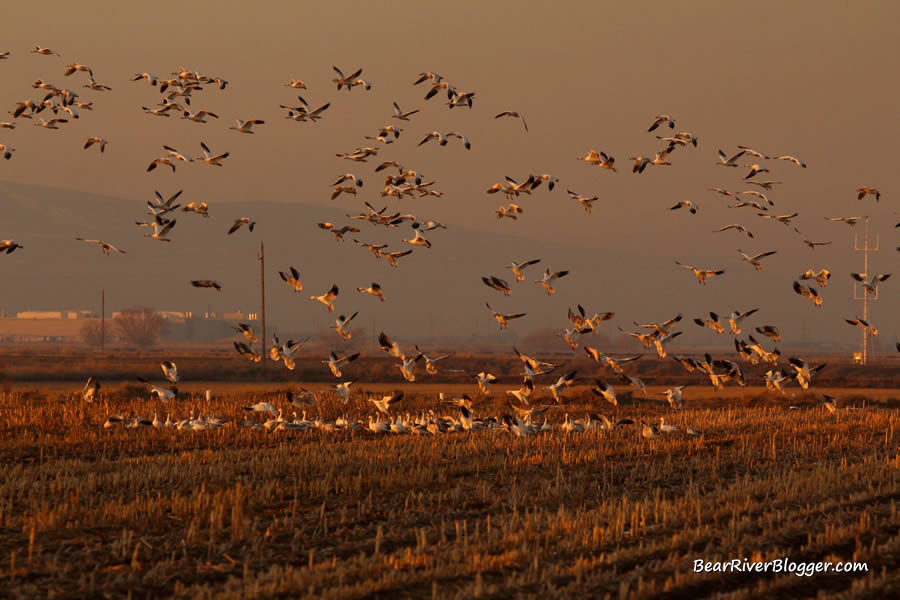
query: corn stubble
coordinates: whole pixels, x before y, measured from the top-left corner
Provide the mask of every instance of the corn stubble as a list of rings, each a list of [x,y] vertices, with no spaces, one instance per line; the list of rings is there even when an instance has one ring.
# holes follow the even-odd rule
[[[13,598],[102,596],[246,598],[277,597],[321,598],[408,597],[424,598],[537,597],[655,598],[666,592],[695,597],[719,593],[735,597],[800,597],[821,590],[854,598],[883,594],[900,586],[898,415],[894,409],[846,407],[833,416],[809,399],[805,409],[789,411],[781,400],[710,409],[697,402],[676,413],[641,404],[623,408],[629,416],[700,428],[704,436],[662,435],[656,440],[641,439],[639,426],[567,435],[558,429],[563,414],[553,414],[554,432],[519,439],[506,432],[458,433],[432,437],[379,435],[362,432],[270,432],[240,428],[249,393],[163,405],[135,398],[94,402],[27,399],[21,393],[0,393],[3,476],[0,480],[0,538],[6,559],[0,566],[0,596]],[[829,573],[814,576],[692,573],[692,560],[769,560],[786,556],[796,561],[848,560],[869,562],[869,573],[848,575]],[[145,415],[168,409],[185,413],[191,408],[235,421],[216,431],[101,428],[108,414],[117,410]],[[435,406],[433,396],[419,398],[410,386],[403,411]],[[475,405],[479,414],[499,414],[504,406],[498,398]],[[564,409],[578,418],[597,407],[576,399]],[[370,411],[357,395],[347,411],[360,420]],[[347,408],[328,398],[320,410],[332,418]]]

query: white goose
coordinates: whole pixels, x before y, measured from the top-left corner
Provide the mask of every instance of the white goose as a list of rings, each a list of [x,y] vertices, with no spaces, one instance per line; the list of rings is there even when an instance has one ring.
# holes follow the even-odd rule
[[[203,162],[215,166],[222,166],[221,161],[228,157],[231,154],[228,152],[216,155],[212,154],[207,145],[203,142],[200,143],[204,155]]]
[[[744,253],[739,248],[738,251],[741,256],[743,260],[747,262],[753,266],[755,270],[760,270],[764,267],[759,261],[763,258],[773,255],[777,252],[775,251],[762,252],[751,257]]]
[[[310,296],[310,300],[315,300],[320,302],[326,306],[329,312],[333,312],[334,308],[333,302],[339,293],[339,289],[337,285],[333,284],[329,291],[323,295],[319,296]]]
[[[260,125],[265,124],[265,120],[253,119],[246,120],[236,120],[236,125],[229,127],[229,129],[239,131],[237,132],[251,134],[255,133],[252,129],[254,125]]]

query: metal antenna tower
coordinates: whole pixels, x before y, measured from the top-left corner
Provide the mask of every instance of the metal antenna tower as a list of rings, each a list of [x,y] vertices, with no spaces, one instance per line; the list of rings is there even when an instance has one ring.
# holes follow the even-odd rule
[[[880,235],[876,233],[876,238],[874,247],[870,246],[869,241],[869,219],[865,220],[864,242],[861,248],[859,243],[858,234],[854,234],[854,247],[855,251],[863,253],[864,259],[863,279],[868,279],[869,271],[869,254],[875,252],[879,252],[880,239]],[[878,300],[878,289],[876,285],[874,294],[870,294],[863,288],[861,297],[858,292],[860,284],[854,280],[853,287],[853,299],[857,301],[862,301],[863,305],[863,320],[868,321],[868,305],[869,301]],[[867,328],[862,328],[862,340],[861,365],[867,364],[871,336]]]

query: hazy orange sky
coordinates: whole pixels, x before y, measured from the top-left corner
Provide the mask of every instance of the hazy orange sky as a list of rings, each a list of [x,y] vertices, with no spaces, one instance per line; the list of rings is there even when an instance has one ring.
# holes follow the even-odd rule
[[[140,303],[173,310],[255,310],[254,247],[263,239],[269,249],[271,319],[286,328],[325,328],[333,316],[284,288],[274,271],[293,263],[302,270],[309,294],[322,294],[334,281],[343,287],[337,312],[360,311],[362,321],[415,338],[416,332],[453,333],[496,328],[483,301],[502,311],[530,313],[511,327],[521,334],[546,325],[562,330],[569,305],[617,312],[613,326],[645,321],[761,307],[753,324],[777,324],[789,338],[851,345],[859,333],[842,321],[862,312],[851,299],[850,271],[862,271],[862,257],[852,251],[854,230],[822,217],[869,215],[882,243],[869,272],[890,272],[898,268],[898,174],[893,160],[898,134],[900,4],[890,2],[614,3],[527,5],[517,2],[426,4],[415,2],[319,3],[154,2],[6,5],[0,50],[13,53],[0,64],[0,105],[11,111],[17,101],[44,96],[29,85],[38,78],[78,90],[96,108],[57,131],[40,130],[21,118],[15,130],[0,129],[0,142],[17,148],[12,160],[0,163],[0,183],[37,184],[121,199],[93,219],[88,214],[49,251],[34,225],[4,221],[0,237],[18,239],[27,249],[2,257],[3,309],[94,307],[97,287],[105,287],[115,309]],[[433,249],[418,249],[395,271],[349,241],[340,247],[314,224],[343,212],[358,213],[364,199],[380,207],[382,174],[372,172],[380,160],[394,159],[436,181],[444,197],[386,202],[393,209],[444,222],[450,229],[428,233]],[[794,154],[809,164],[806,170],[781,160],[766,163],[783,184],[770,193],[776,214],[801,213],[794,222],[808,237],[834,243],[811,252],[788,227],[758,218],[751,209],[727,209],[727,200],[706,188],[758,189],[740,182],[746,170],[715,166],[716,149],[731,153],[739,143],[773,155]],[[161,94],[145,82],[128,81],[137,71],[166,76],[180,66],[229,80],[224,92],[209,85],[191,104],[222,116],[208,124],[145,115],[140,108],[158,102]],[[184,188],[184,201],[209,202],[211,220],[180,212],[171,245],[147,240],[135,225],[155,189],[167,194]],[[668,114],[699,138],[699,148],[677,149],[668,165],[632,176],[628,156],[653,154],[663,146],[646,130],[656,114]],[[507,175],[523,180],[530,173],[554,173],[562,182],[551,194],[543,187],[519,201],[526,211],[517,222],[493,217],[503,198],[484,191]],[[164,143],[198,156],[200,140],[232,154],[221,169],[201,164],[179,165],[177,173],[144,171]],[[462,91],[476,91],[474,109],[447,109],[443,95],[424,102],[425,85],[411,85],[420,71],[437,71]],[[884,283],[871,317],[886,339],[900,336],[899,275]],[[481,285],[480,275],[512,276],[502,265],[534,257],[546,259],[508,299]],[[367,163],[351,163],[333,155],[373,143],[363,137],[390,123],[404,127],[401,138]],[[307,82],[301,94],[312,104],[332,103],[318,124],[286,121],[278,104],[295,104],[297,92],[283,85],[292,77]],[[791,291],[792,280],[809,267],[834,271],[820,310]],[[239,206],[248,214],[261,201],[284,203],[251,234],[224,235]],[[403,250],[409,227],[389,231],[362,223],[360,238]],[[329,199],[333,179],[350,170],[367,181],[357,198]],[[349,72],[361,67],[373,90],[336,91],[331,65]],[[551,299],[531,282],[543,267],[572,270]],[[471,152],[456,143],[416,145],[430,130],[461,131],[472,140]],[[90,65],[109,93],[86,90],[84,73],[63,77],[64,66],[73,60]],[[614,174],[574,159],[592,149],[616,156],[619,172]],[[102,257],[99,250],[68,239],[99,236],[130,251],[126,256]],[[705,287],[674,260],[727,270]],[[737,247],[749,253],[777,250],[759,273],[740,260]],[[380,280],[390,298],[384,305],[351,289]],[[266,119],[254,136],[227,130],[237,117]],[[567,196],[566,189],[600,197],[591,216]],[[225,294],[192,289],[188,278],[222,279]],[[111,140],[105,154],[80,149],[87,137],[97,135]],[[723,341],[688,322],[686,342]],[[406,110],[421,109],[407,124],[391,119],[393,100]],[[735,232],[711,233],[729,223],[742,223],[756,235],[753,241]],[[859,185],[878,185],[883,200],[855,199]],[[518,110],[528,119],[529,133],[514,119],[492,119],[501,110]],[[680,199],[699,202],[698,215],[667,209]],[[61,58],[28,53],[35,43],[51,47]]]

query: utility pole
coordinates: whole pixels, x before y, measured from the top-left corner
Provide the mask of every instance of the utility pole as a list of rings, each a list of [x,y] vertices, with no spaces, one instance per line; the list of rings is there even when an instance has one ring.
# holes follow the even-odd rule
[[[869,220],[865,219],[864,245],[861,248],[859,244],[858,233],[854,237],[854,247],[855,251],[863,253],[864,261],[863,279],[868,280],[868,254],[874,252],[878,252],[880,243],[880,237],[877,233],[874,247],[870,247],[869,242]],[[869,294],[864,288],[861,298],[857,291],[858,283],[854,281],[853,286],[853,299],[859,301],[863,301],[863,320],[868,321],[868,304],[869,300],[878,300],[878,289],[876,285],[874,294]],[[861,364],[866,366],[871,336],[868,328],[862,328],[862,343]]]
[[[266,369],[266,331],[265,308],[265,295],[264,272],[264,245],[261,241],[258,258],[260,262],[260,279],[261,301],[261,308],[260,312],[261,322],[261,346],[262,358],[261,363],[264,373]]]
[[[105,353],[104,352],[105,346],[105,289],[101,289],[101,327],[100,336],[101,354]]]

